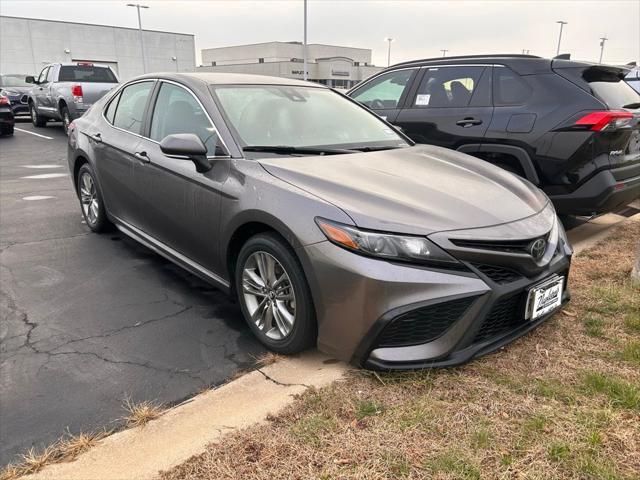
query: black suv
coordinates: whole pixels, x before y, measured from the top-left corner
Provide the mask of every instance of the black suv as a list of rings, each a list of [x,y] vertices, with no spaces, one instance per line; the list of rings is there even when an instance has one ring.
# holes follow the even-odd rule
[[[640,196],[640,96],[623,80],[626,72],[621,68],[560,59],[548,59],[526,55],[484,55],[440,58],[407,62],[392,66],[353,88],[347,94],[401,129],[416,142],[439,145],[474,155],[520,175],[540,187],[552,200],[559,214],[590,215],[611,211]]]

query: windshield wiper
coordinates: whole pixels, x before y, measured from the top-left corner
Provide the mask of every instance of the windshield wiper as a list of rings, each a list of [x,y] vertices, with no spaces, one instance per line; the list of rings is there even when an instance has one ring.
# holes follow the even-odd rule
[[[640,108],[640,102],[634,102],[636,103],[631,103],[623,106],[622,108],[629,109],[635,109]]]
[[[402,148],[404,148],[405,147],[395,146],[368,146],[366,147],[357,148],[353,149],[362,152],[369,152],[387,150]]]
[[[329,155],[354,153],[354,150],[317,147],[300,147],[281,145],[277,146],[269,145],[251,145],[243,147],[243,152],[263,152],[281,154],[302,154]]]

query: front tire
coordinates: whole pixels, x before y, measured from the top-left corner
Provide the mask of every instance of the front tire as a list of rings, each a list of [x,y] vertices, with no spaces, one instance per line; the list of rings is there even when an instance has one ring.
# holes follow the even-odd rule
[[[37,127],[46,127],[46,122],[47,124],[46,118],[45,118],[38,114],[37,110],[34,104],[32,102],[30,105],[30,112],[31,116],[32,124]]]
[[[301,266],[290,247],[276,233],[263,233],[250,238],[241,249],[236,265],[235,276],[235,287],[244,317],[255,335],[265,346],[276,353],[291,354],[300,352],[315,344],[317,336],[315,310],[309,288]]]
[[[97,183],[95,175],[91,166],[87,162],[79,168],[77,180],[77,191],[81,206],[83,216],[88,227],[94,232],[99,233],[110,230],[111,224],[107,217],[102,196]]]

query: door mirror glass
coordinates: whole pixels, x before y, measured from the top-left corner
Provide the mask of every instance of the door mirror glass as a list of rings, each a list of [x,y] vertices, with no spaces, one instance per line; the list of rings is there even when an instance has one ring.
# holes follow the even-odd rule
[[[165,137],[160,143],[160,149],[165,155],[186,157],[195,163],[197,171],[201,173],[205,172],[211,169],[211,164],[206,156],[207,149],[202,141],[197,135],[189,133],[184,133],[180,134],[171,134]]]
[[[28,76],[25,78],[25,82],[31,84],[35,84],[36,82],[35,77],[33,76]]]

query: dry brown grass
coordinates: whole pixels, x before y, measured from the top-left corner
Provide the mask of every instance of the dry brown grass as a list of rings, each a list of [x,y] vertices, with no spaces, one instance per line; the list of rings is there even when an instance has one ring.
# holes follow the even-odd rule
[[[575,258],[570,281],[574,299],[565,311],[512,345],[492,355],[455,369],[373,375],[369,372],[355,372],[345,380],[319,390],[309,390],[291,406],[265,424],[229,434],[222,443],[210,445],[206,452],[163,474],[163,480],[205,479],[295,479],[318,478],[381,479],[397,478],[452,479],[640,479],[640,370],[634,361],[640,336],[640,287],[631,285],[629,274],[640,233],[640,223],[627,223],[603,244]]]
[[[254,365],[258,368],[263,368],[276,362],[284,358],[279,354],[272,352],[268,351],[254,358]]]
[[[22,455],[19,463],[9,465],[0,472],[0,480],[13,480],[21,476],[37,472],[45,466],[49,464],[74,460],[80,454],[96,444],[98,441],[112,432],[104,430],[93,434],[82,433],[75,435],[68,433],[53,444],[38,452],[33,448],[29,450],[26,454]]]
[[[159,417],[163,413],[163,409],[162,405],[149,401],[144,401],[137,403],[133,402],[130,398],[125,398],[123,406],[127,413],[123,418],[127,427],[131,428],[145,425],[149,422]]]

